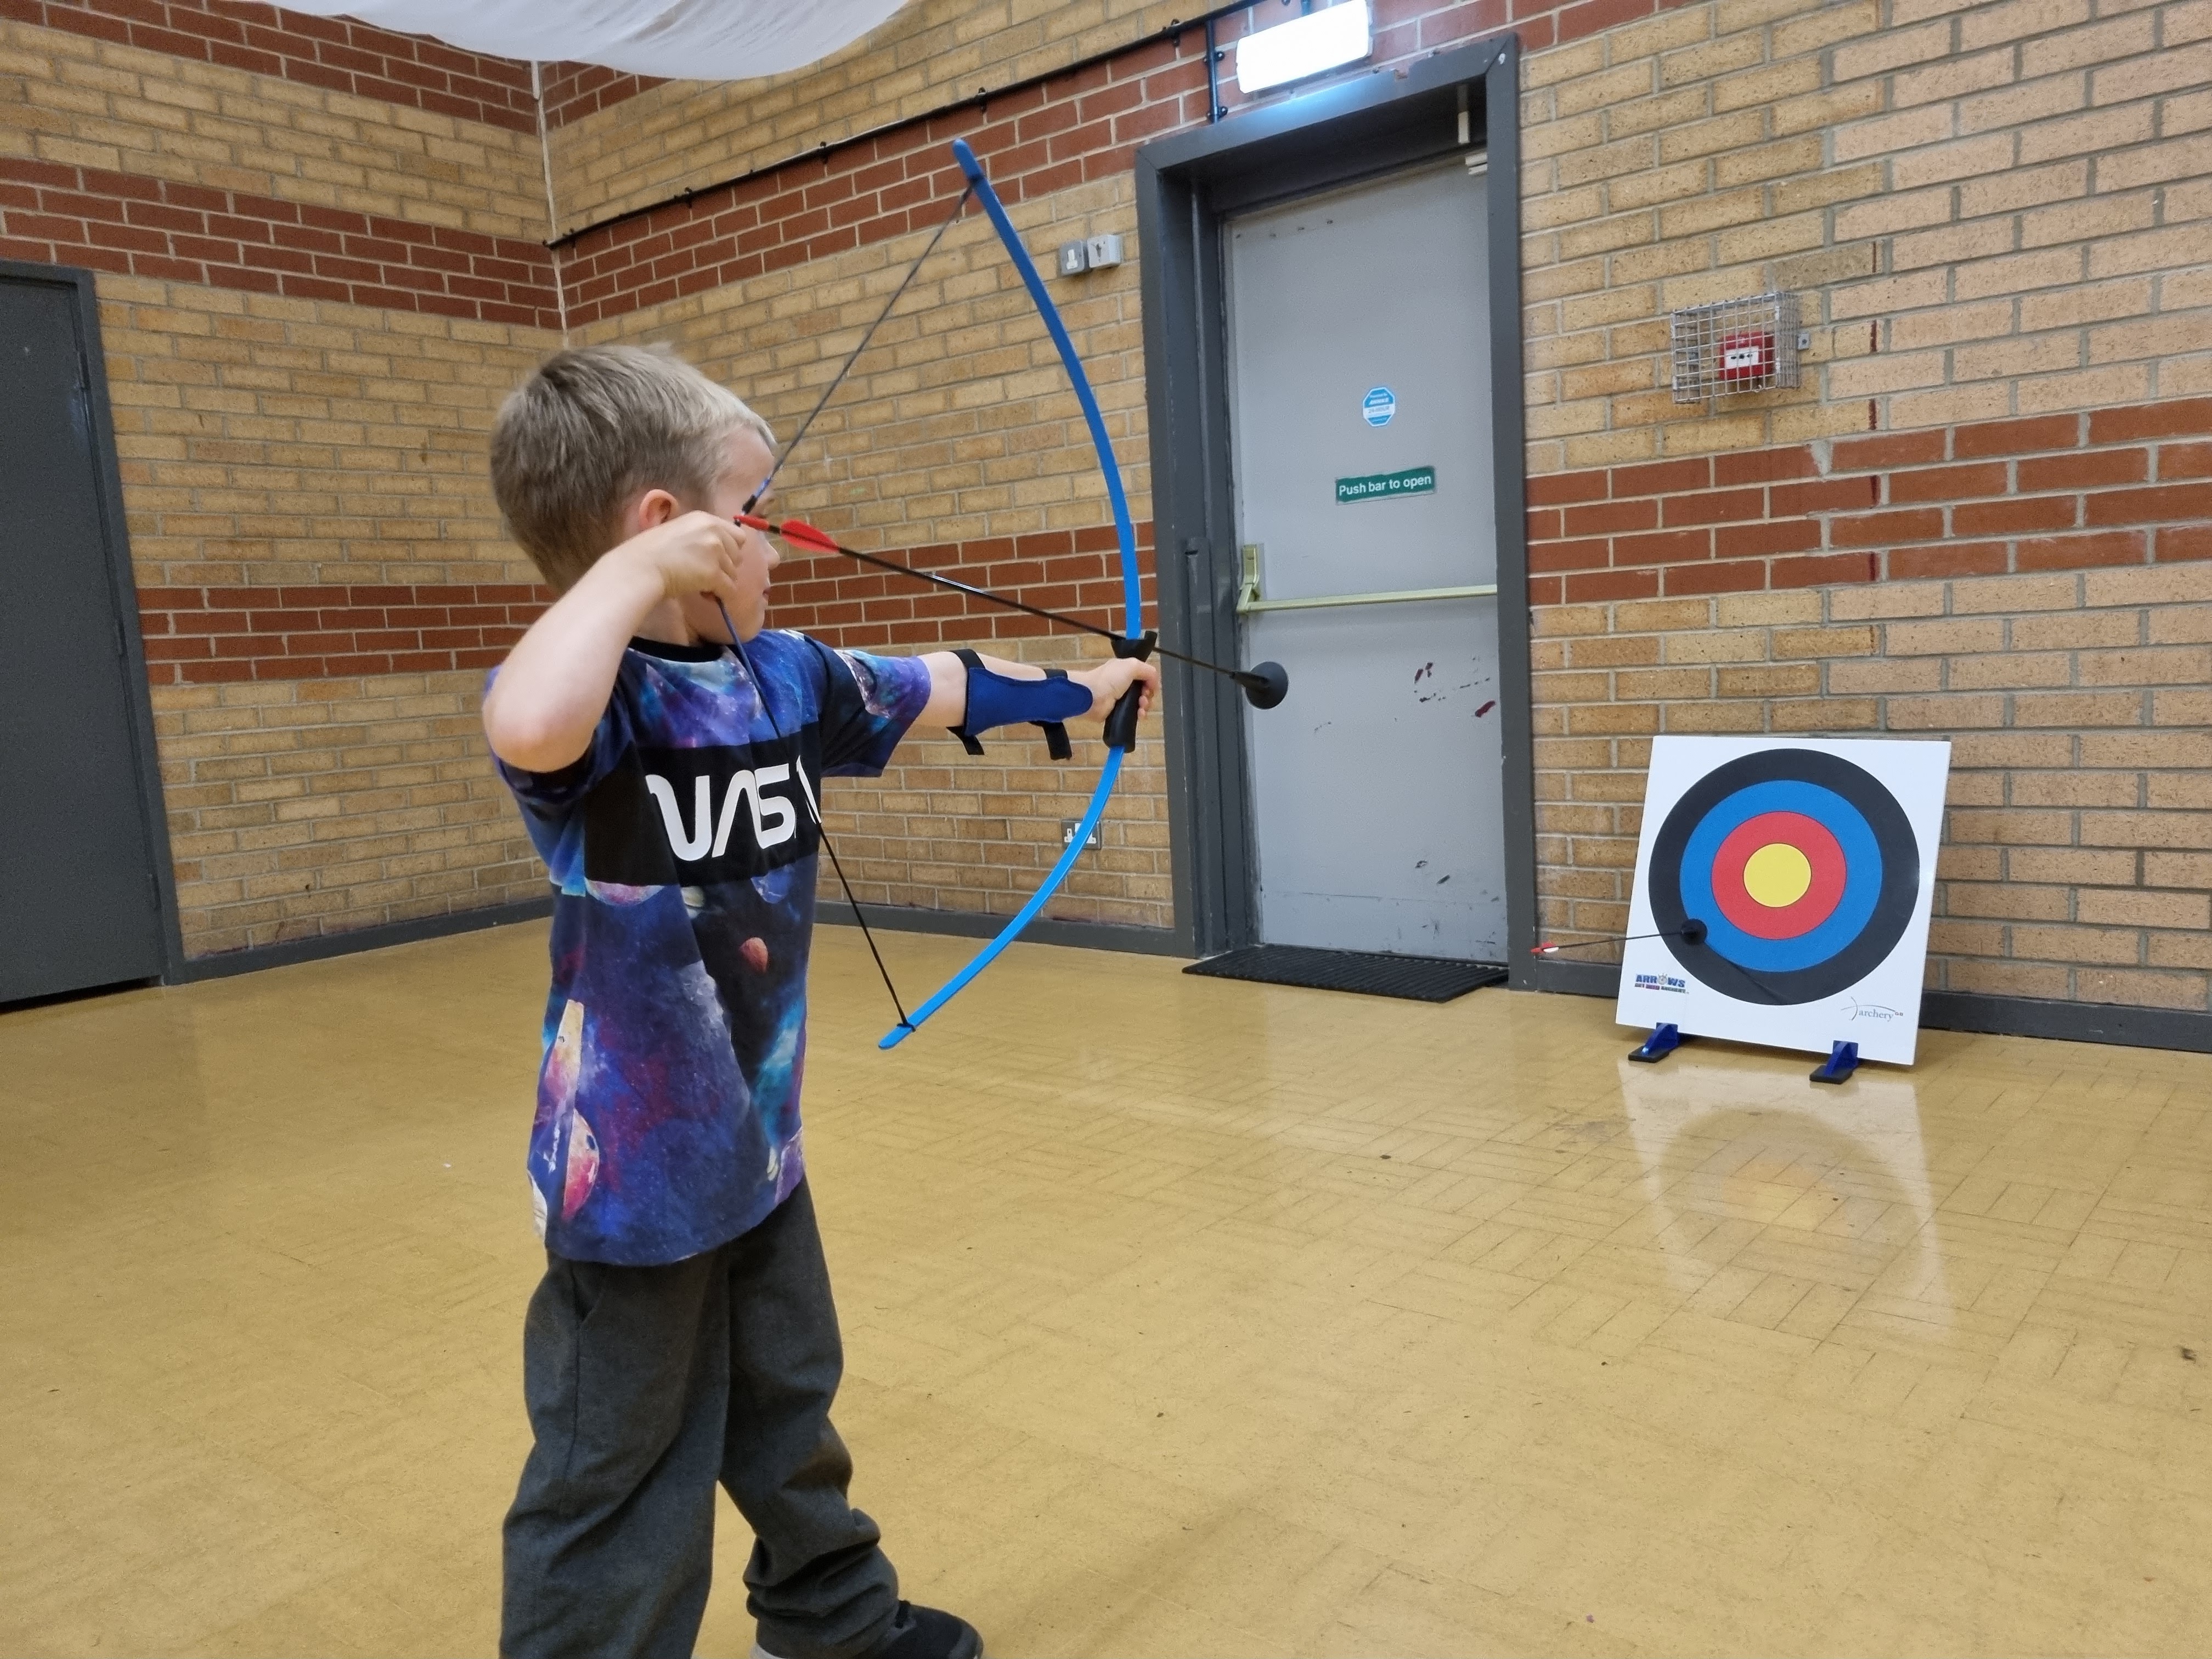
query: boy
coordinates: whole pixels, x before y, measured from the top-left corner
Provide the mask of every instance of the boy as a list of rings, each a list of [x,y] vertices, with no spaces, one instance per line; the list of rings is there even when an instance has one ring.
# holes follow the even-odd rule
[[[842,1353],[804,1164],[798,1122],[821,776],[878,774],[909,725],[964,728],[1105,714],[1131,683],[1158,685],[1152,665],[1119,659],[1056,678],[1020,665],[944,653],[896,659],[832,650],[799,635],[763,631],[774,548],[732,520],[774,468],[772,434],[743,403],[670,355],[629,346],[562,351],[538,369],[501,408],[491,441],[494,491],[510,528],[559,597],[494,675],[483,709],[489,744],[557,888],[544,1048],[528,1168],[549,1265],[526,1316],[524,1380],[535,1441],[505,1525],[504,1654],[690,1656],[708,1593],[715,1483],[726,1487],[757,1539],[744,1575],[761,1652],[782,1659],[975,1659],[981,1639],[962,1620],[902,1601],[874,1523],[847,1503],[849,1458],[829,1418]]]

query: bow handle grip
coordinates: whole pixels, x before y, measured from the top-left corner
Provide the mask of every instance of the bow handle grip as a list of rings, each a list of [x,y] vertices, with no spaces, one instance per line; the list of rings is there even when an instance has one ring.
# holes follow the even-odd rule
[[[1142,685],[1133,683],[1115,702],[1104,724],[1103,738],[1109,747],[1129,752],[1136,747],[1136,730],[1140,710]],[[1150,658],[1158,639],[1157,631],[1149,630],[1138,639],[1117,635],[1110,641],[1116,659],[1145,660]]]

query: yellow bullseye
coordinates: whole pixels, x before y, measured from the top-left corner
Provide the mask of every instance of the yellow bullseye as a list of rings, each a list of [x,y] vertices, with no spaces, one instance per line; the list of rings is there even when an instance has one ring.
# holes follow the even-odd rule
[[[1777,908],[1787,907],[1803,896],[1811,885],[1812,872],[1808,860],[1798,848],[1785,842],[1773,842],[1761,848],[1749,857],[1744,867],[1744,886],[1751,896],[1764,907]]]

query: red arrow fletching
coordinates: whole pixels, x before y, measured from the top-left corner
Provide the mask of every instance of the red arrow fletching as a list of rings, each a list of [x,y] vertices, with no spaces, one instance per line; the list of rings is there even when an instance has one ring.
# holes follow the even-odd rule
[[[789,545],[814,551],[836,552],[840,550],[836,543],[827,533],[803,521],[787,519],[775,527],[776,533]]]

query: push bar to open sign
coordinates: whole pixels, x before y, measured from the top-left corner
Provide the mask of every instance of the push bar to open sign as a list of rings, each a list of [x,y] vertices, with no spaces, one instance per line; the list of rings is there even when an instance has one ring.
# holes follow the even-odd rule
[[[1270,599],[1262,599],[1249,588],[1240,596],[1237,608],[1239,615],[1282,611],[1451,599],[1495,596],[1498,590],[1493,583],[1413,590]]]

